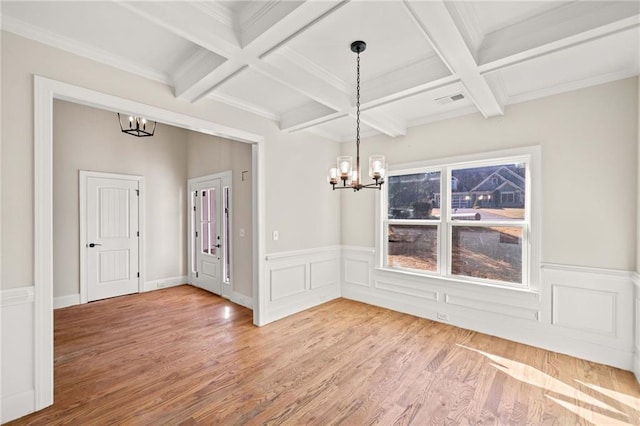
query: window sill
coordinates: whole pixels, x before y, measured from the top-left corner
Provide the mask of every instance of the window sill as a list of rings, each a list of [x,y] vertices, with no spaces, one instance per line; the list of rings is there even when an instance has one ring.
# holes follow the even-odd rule
[[[464,289],[476,290],[480,288],[483,289],[489,289],[521,294],[525,294],[540,295],[539,289],[531,287],[518,287],[506,285],[502,285],[464,279],[459,279],[452,277],[445,277],[438,275],[424,274],[420,273],[384,267],[375,267],[373,272],[394,275],[397,277],[409,278],[423,280],[431,280],[436,284],[454,285],[459,288]]]

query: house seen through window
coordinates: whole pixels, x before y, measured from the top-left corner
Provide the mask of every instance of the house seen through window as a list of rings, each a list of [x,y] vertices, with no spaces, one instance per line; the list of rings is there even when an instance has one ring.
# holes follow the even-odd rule
[[[524,286],[528,283],[528,266],[527,239],[530,223],[528,190],[529,186],[529,158],[514,158],[468,163],[445,164],[407,171],[397,170],[390,173],[386,190],[386,214],[384,218],[383,266],[387,268],[474,281]]]

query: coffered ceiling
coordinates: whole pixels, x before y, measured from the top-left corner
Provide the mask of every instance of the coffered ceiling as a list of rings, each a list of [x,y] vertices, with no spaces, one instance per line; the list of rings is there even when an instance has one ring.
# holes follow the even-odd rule
[[[277,1],[138,2],[122,1],[61,2],[1,1],[2,29],[171,85],[176,97],[193,103],[208,98],[275,120],[284,132],[310,131],[334,140],[352,140],[355,132],[355,54],[348,49],[353,40],[365,40],[368,49],[362,54],[362,135],[382,134],[394,137],[406,134],[407,127],[479,111],[486,118],[503,115],[506,105],[640,74],[640,1],[457,1],[451,0],[341,1],[337,0]]]

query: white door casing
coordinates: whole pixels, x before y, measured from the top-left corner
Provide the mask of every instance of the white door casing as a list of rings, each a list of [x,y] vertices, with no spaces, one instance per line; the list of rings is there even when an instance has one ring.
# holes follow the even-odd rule
[[[142,211],[141,195],[142,177],[136,176],[80,171],[80,216],[81,231],[80,235],[81,295],[81,303],[133,293],[141,291],[141,240],[140,235]]]

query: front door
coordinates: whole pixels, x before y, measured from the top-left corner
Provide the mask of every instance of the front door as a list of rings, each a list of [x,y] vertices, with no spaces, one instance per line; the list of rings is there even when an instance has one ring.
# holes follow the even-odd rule
[[[192,194],[193,214],[193,245],[192,250],[194,254],[192,267],[194,272],[193,284],[216,294],[220,295],[222,278],[221,267],[222,244],[221,237],[221,199],[221,179],[216,178],[195,184]]]
[[[111,175],[88,172],[82,175],[85,191],[83,195],[86,211],[85,241],[84,242],[87,291],[87,301],[92,301],[139,292],[139,179],[133,176]]]

